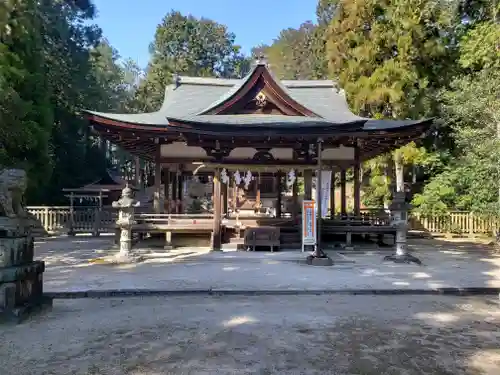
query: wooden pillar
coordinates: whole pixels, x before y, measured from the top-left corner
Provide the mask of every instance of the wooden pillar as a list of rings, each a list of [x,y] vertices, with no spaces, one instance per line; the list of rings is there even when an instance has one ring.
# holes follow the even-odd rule
[[[354,191],[354,215],[359,217],[360,213],[360,208],[361,204],[360,199],[361,186],[360,165],[360,160],[359,149],[357,146],[355,149],[354,165],[353,168]]]
[[[75,235],[74,226],[74,192],[71,192],[70,195],[70,208],[69,227],[68,234],[69,236],[73,236]]]
[[[335,207],[336,209],[335,200],[335,196],[336,188],[335,184],[336,178],[336,174],[335,170],[332,170],[331,175],[330,194],[330,216],[333,217],[335,216]]]
[[[304,199],[307,200],[312,200],[312,181],[313,171],[309,169],[305,170],[304,170],[303,174],[304,178]]]
[[[170,170],[167,168],[165,168],[163,174],[164,193],[165,197],[165,212],[170,214]]]
[[[347,204],[346,183],[346,170],[342,169],[340,173],[341,200],[341,214],[346,216],[347,212]]]
[[[176,172],[174,169],[174,172],[172,174],[172,202],[175,202],[177,199],[177,177],[178,177]]]
[[[212,195],[214,211],[213,226],[211,246],[211,251],[221,251],[221,188],[220,174],[221,172],[219,168],[216,168],[213,179],[213,195]]]
[[[138,156],[135,156],[134,158],[135,166],[135,170],[134,179],[135,177],[134,183],[136,188],[139,189],[140,183],[141,183],[140,178],[140,160]]]
[[[276,213],[276,217],[281,218],[282,214],[282,174],[283,173],[279,172],[276,175],[276,182],[277,194]]]
[[[262,206],[261,197],[261,176],[260,171],[255,182],[255,191],[256,201],[255,208],[255,212],[259,213]]]
[[[177,196],[176,213],[180,214],[184,211],[182,211],[183,199],[183,176],[181,171],[179,169],[178,173],[177,186]]]
[[[103,194],[102,190],[99,191],[98,200],[98,207],[96,213],[95,222],[95,226],[94,235],[96,236],[100,236],[101,222],[102,218],[103,200]]]
[[[222,186],[222,213],[227,219],[228,215],[228,183],[224,183]]]
[[[294,220],[296,219],[299,213],[298,191],[298,176],[296,176],[295,180],[292,187],[292,216]]]
[[[233,178],[232,183],[232,207],[231,207],[234,214],[236,214],[236,211],[238,207],[237,203],[237,199],[238,189],[235,181]]]
[[[321,239],[322,231],[322,206],[323,202],[322,191],[321,186],[322,188],[322,140],[318,140],[317,145],[317,166],[316,189],[317,201],[316,205],[317,209],[316,247],[313,255],[317,257],[324,255],[322,248],[322,237]]]
[[[155,162],[154,183],[154,195],[153,204],[155,213],[160,213],[162,212],[161,191],[161,164],[159,158],[156,158]]]

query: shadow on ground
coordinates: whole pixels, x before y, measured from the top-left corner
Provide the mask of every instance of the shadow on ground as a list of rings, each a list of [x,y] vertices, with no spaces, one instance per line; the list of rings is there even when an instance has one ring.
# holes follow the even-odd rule
[[[91,300],[57,300],[52,312],[16,327],[5,328],[1,334],[3,344],[0,365],[6,375],[43,374],[126,374],[135,375],[180,374],[290,374],[426,375],[497,375],[500,371],[500,311],[498,301],[479,298],[388,296],[289,296],[271,297],[208,297],[142,298]]]
[[[305,254],[295,251],[271,252],[236,252],[210,253],[207,248],[197,249],[183,249],[166,252],[149,252],[147,261],[138,264],[115,266],[92,264],[89,260],[102,257],[113,253],[111,237],[98,238],[79,236],[63,238],[45,239],[43,243],[36,243],[36,257],[46,261],[45,290],[49,292],[59,292],[124,289],[177,290],[193,289],[200,290],[330,290],[357,289],[415,289],[500,287],[500,256],[491,252],[486,245],[447,242],[438,240],[412,240],[409,247],[423,261],[424,266],[394,264],[381,261],[388,252],[370,251],[347,253],[348,262],[339,262],[333,267],[311,267],[299,262],[305,258]]]

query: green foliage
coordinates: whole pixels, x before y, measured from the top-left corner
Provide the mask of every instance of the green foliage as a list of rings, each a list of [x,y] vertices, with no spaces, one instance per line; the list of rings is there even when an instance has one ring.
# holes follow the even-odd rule
[[[479,24],[468,33],[461,41],[461,49],[460,62],[462,66],[473,70],[489,69],[500,70],[500,23],[489,21]]]
[[[242,77],[249,71],[250,61],[241,54],[239,46],[234,43],[235,35],[227,30],[226,26],[205,18],[198,19],[191,15],[185,16],[175,10],[166,15],[156,29],[154,41],[150,46],[151,60],[147,69],[146,77],[141,83],[138,93],[138,100],[143,104],[143,110],[158,110],[163,100],[166,85],[172,82],[173,74],[208,77]]]
[[[43,62],[46,57],[43,50],[37,48],[43,41],[41,36],[42,28],[41,20],[37,15],[37,5],[33,2],[10,1],[5,3],[0,11],[3,15],[0,27],[0,165],[7,166],[20,166],[26,168],[34,183],[45,182],[50,175],[51,167],[49,143],[53,114],[50,110],[50,98],[47,94],[49,87],[49,81],[45,73]]]
[[[262,54],[266,56],[274,74],[281,79],[319,79],[324,77],[326,73],[326,68],[323,50],[324,48],[324,43],[322,39],[322,29],[310,22],[305,22],[297,29],[290,28],[282,31],[278,37],[274,41],[271,46],[262,45],[257,47],[252,50],[252,55],[257,56]]]
[[[453,71],[454,48],[450,48],[450,38],[448,31],[452,30],[453,8],[437,0],[383,1],[367,0],[357,1],[339,0],[335,1],[320,1],[318,12],[321,18],[330,20],[326,28],[326,50],[330,73],[348,93],[348,99],[353,110],[365,117],[397,119],[430,117],[437,114],[435,98],[439,89],[447,83]],[[393,157],[408,167],[419,166],[442,160],[431,148],[416,147],[413,142],[390,155],[382,156],[366,164],[364,170],[370,177],[364,187],[364,204],[372,205],[387,202],[394,187]]]
[[[338,8],[339,0],[319,0],[317,5],[316,12],[317,19],[320,26],[324,26],[329,24],[333,19]]]
[[[451,83],[449,88],[441,91],[439,99],[442,110],[442,116],[452,130],[455,146],[447,168],[432,178],[421,194],[415,197],[414,204],[423,212],[430,212],[455,208],[474,211],[483,214],[499,214],[500,148],[500,48],[499,3],[494,1],[478,1],[470,3],[467,8],[462,7],[461,11],[469,15],[468,29],[460,32],[459,67],[464,70]]]
[[[342,0],[336,5],[337,9],[327,31],[327,56],[332,77],[336,77],[341,85],[349,94],[349,101],[355,111],[371,117],[402,118],[420,117],[431,112],[434,89],[440,86],[447,75],[444,67],[450,60],[450,53],[447,48],[447,38],[442,36],[451,25],[450,7],[434,0],[385,1],[365,0],[355,2]]]
[[[63,200],[61,189],[65,187],[76,187],[96,178],[106,166],[106,161],[98,146],[97,140],[89,134],[87,124],[78,111],[83,108],[106,110],[117,110],[124,100],[125,91],[122,87],[122,72],[117,63],[117,55],[107,42],[101,40],[101,31],[89,22],[94,14],[93,5],[88,1],[71,2],[61,1],[9,0],[0,5],[0,165],[26,168],[29,174],[28,203],[57,203]]]
[[[454,208],[486,214],[499,211],[500,151],[500,3],[496,0],[459,0],[448,2],[437,0],[318,0],[316,24],[308,21],[296,28],[284,29],[270,45],[255,46],[251,55],[266,55],[273,71],[280,79],[321,79],[329,76],[345,89],[352,110],[366,117],[397,119],[435,117],[442,119],[440,127],[418,145],[411,143],[393,153],[365,162],[363,166],[363,202],[369,206],[380,206],[389,202],[394,185],[394,159],[404,165],[405,181],[413,180],[414,206],[423,214],[443,215]],[[29,174],[28,202],[33,203],[61,203],[63,187],[76,187],[95,179],[110,165],[120,165],[126,175],[130,175],[135,165],[130,155],[89,133],[87,124],[80,112],[82,108],[115,112],[140,112],[157,110],[163,101],[165,86],[172,82],[172,74],[218,77],[241,77],[249,71],[252,60],[243,54],[225,25],[203,18],[197,18],[172,11],[165,16],[155,32],[149,65],[144,73],[132,60],[122,61],[118,53],[101,35],[101,30],[91,23],[96,9],[90,1],[67,1],[5,0],[0,3],[0,166],[24,166]]]
[[[422,210],[428,212],[437,210],[455,208],[480,212],[498,212],[498,194],[500,155],[498,135],[500,124],[500,74],[497,70],[491,71],[487,69],[472,75],[458,78],[451,83],[451,90],[444,91],[441,96],[443,103],[443,114],[454,130],[454,137],[456,145],[455,157],[451,159],[448,167],[441,173],[432,178],[421,194],[415,197],[414,204]]]

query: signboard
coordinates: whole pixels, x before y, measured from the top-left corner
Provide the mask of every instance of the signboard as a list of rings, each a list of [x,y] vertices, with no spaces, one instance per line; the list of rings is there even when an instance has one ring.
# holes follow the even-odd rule
[[[316,245],[316,202],[312,200],[304,200],[302,206],[302,251],[304,251],[305,245]]]
[[[326,217],[329,209],[331,184],[331,180],[332,170],[322,170],[321,173],[321,186],[318,190],[318,195],[320,191],[322,196],[316,198],[319,199],[321,197],[321,217],[324,218]]]

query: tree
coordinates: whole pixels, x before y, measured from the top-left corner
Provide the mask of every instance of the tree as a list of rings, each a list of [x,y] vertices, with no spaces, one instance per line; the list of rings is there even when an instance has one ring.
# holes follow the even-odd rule
[[[477,19],[470,19],[470,26],[460,40],[460,54],[459,61],[462,72],[452,82],[449,90],[443,90],[439,98],[442,106],[442,115],[452,129],[456,148],[448,166],[440,173],[434,176],[425,187],[422,193],[415,196],[414,203],[422,213],[444,213],[452,209],[472,210],[479,213],[498,215],[499,210],[500,148],[500,27],[498,20],[498,2],[481,2],[484,8],[474,7]]]
[[[150,46],[151,60],[146,72],[146,77],[142,83],[138,93],[140,100],[144,105],[144,110],[158,110],[163,100],[165,86],[171,82],[173,74],[180,74],[192,76],[217,77],[241,77],[249,70],[248,60],[241,54],[239,46],[234,43],[235,35],[227,30],[226,26],[204,18],[198,19],[191,15],[185,16],[176,11],[171,11],[163,19],[156,31],[154,41]]]
[[[339,2],[339,0],[319,0],[317,5],[316,12],[317,19],[320,26],[325,26],[329,25],[332,21],[336,13]]]
[[[105,110],[118,110],[127,97],[117,53],[101,37],[101,30],[90,23],[95,11],[91,1],[62,1],[8,0],[0,3],[0,166],[26,167],[29,178],[27,201],[33,203],[57,203],[64,199],[61,189],[65,187],[77,187],[97,177],[108,164],[96,137],[89,134],[87,123],[79,111],[83,108]]]
[[[450,47],[450,33],[453,25],[453,9],[436,0],[384,1],[367,0],[357,1],[340,0],[333,2],[326,2],[331,12],[332,18],[325,33],[327,57],[330,75],[339,81],[340,85],[346,90],[350,104],[354,111],[365,117],[398,119],[430,117],[438,111],[434,99],[439,89],[448,83],[453,70],[454,49]],[[377,159],[384,165],[375,166],[367,164],[364,169],[372,174],[373,186],[365,190],[365,197],[378,201],[386,200],[389,193],[384,187],[389,188],[391,176],[378,174],[393,171],[386,165],[391,162],[386,157]],[[410,145],[397,152],[396,159],[410,165],[423,157],[422,150],[416,150]],[[370,192],[376,192],[377,196],[369,197]]]
[[[274,74],[281,79],[317,79],[324,78],[325,74],[325,70],[322,34],[320,29],[309,20],[301,25],[298,29],[289,28],[281,31],[279,36],[273,42],[271,46],[263,45],[255,47],[252,51],[252,56],[257,57],[264,54],[267,59]]]
[[[21,1],[11,0],[0,5],[0,13],[2,17],[0,23],[0,165],[7,166],[20,166],[26,168],[33,184],[46,182],[47,178],[50,174],[51,165],[49,144],[53,115],[50,109],[49,80],[45,72],[44,63],[46,59],[44,52],[39,47],[43,41],[42,36],[42,21],[37,13],[38,7],[34,1]]]

